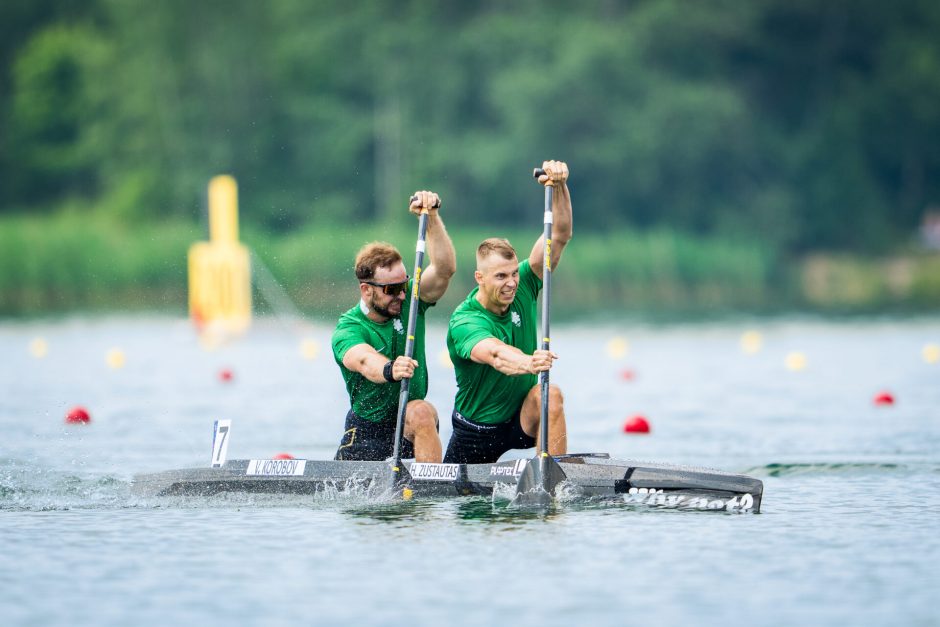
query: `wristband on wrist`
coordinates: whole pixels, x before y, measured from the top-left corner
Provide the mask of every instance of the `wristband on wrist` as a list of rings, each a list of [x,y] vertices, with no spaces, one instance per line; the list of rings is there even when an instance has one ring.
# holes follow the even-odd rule
[[[385,379],[389,382],[395,382],[395,380],[392,373],[393,361],[389,360],[385,365],[383,369],[383,375]]]

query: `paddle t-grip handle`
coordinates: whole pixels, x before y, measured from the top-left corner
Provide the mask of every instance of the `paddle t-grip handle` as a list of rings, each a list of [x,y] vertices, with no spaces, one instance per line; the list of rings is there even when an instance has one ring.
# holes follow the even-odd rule
[[[410,199],[410,204],[412,204],[418,201],[418,199],[417,195],[413,195]],[[440,208],[440,199],[438,199],[432,208]]]
[[[541,176],[546,174],[546,172],[541,168],[535,168],[533,172],[533,176],[536,180]]]

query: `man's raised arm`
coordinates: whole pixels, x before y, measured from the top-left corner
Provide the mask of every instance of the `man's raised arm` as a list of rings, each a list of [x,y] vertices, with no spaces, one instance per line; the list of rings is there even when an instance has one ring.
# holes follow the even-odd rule
[[[442,297],[448,287],[450,279],[456,271],[456,254],[451,240],[447,233],[439,212],[441,202],[439,196],[435,193],[427,191],[419,191],[414,194],[415,201],[410,203],[409,210],[419,216],[423,208],[428,208],[428,221],[426,237],[429,262],[422,275],[420,295],[420,299],[428,303],[434,303]]]
[[[573,225],[570,194],[566,182],[569,174],[567,164],[559,161],[544,161],[541,168],[546,173],[539,177],[539,183],[545,185],[553,185],[552,219],[551,266],[553,271],[559,262],[562,252],[572,236]],[[539,237],[532,250],[529,258],[531,269],[539,278],[543,278],[544,254],[544,235]]]

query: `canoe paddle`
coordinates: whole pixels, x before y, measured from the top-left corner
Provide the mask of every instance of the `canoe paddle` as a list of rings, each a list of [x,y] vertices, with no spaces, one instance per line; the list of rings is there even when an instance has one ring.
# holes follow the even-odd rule
[[[429,212],[427,208],[422,208],[419,219],[412,297],[410,302],[405,351],[405,356],[413,359],[422,267],[424,255],[426,248],[426,235]],[[404,418],[407,406],[410,388],[410,378],[402,378],[397,414],[390,482],[390,489],[395,490],[407,481],[402,469],[401,452],[401,446]],[[415,195],[410,198],[410,203],[416,203],[419,197]],[[406,492],[407,488],[403,488],[403,494],[407,499],[410,495],[410,491]],[[435,208],[440,206],[438,199]]]
[[[516,493],[513,499],[514,504],[531,507],[546,507],[550,505],[557,485],[568,478],[552,456],[548,454],[549,420],[549,369],[539,374],[541,396],[539,446],[535,457],[528,462],[516,485]],[[544,216],[544,255],[542,305],[542,350],[550,350],[551,256],[553,185],[545,185]],[[545,174],[544,170],[537,168],[533,173],[535,180]]]

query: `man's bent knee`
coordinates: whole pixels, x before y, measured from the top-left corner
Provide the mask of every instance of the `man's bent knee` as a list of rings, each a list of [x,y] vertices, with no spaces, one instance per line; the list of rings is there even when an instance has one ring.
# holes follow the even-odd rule
[[[433,429],[437,429],[437,413],[433,405],[423,400],[416,400],[408,403],[406,414],[406,426],[409,431],[416,430]]]
[[[554,384],[549,384],[549,400],[550,404],[562,404],[564,401],[564,397],[560,387]],[[535,401],[541,401],[541,385],[536,383],[530,390],[528,397]]]

